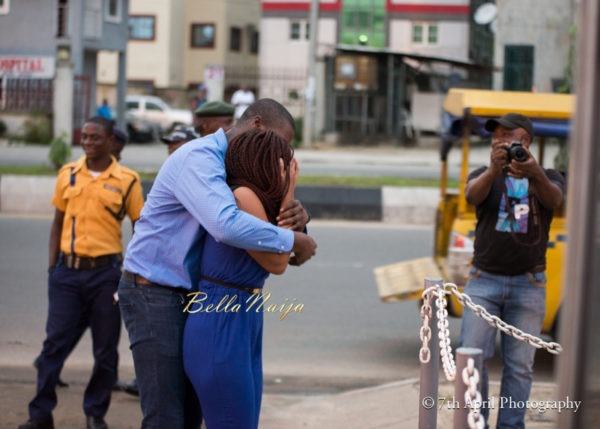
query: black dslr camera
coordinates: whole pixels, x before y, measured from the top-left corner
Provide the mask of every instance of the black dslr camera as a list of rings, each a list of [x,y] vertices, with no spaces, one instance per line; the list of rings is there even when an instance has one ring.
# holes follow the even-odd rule
[[[508,162],[510,163],[513,159],[518,162],[523,162],[527,160],[529,156],[527,152],[521,143],[517,141],[512,141],[506,149],[508,153]]]

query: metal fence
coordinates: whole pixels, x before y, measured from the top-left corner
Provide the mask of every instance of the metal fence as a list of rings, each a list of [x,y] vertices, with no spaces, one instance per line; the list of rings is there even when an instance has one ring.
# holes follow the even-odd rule
[[[225,71],[225,100],[230,100],[234,91],[238,89],[243,85],[247,85],[255,94],[259,98],[272,98],[283,104],[295,118],[304,116],[304,89],[306,85],[306,70],[302,69],[276,68],[255,67],[251,68],[229,67]]]
[[[53,79],[30,79],[0,78],[0,111],[28,111],[37,110],[51,112],[53,103]]]

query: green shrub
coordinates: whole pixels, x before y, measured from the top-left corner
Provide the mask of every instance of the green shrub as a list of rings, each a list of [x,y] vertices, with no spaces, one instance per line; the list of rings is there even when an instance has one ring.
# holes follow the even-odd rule
[[[52,124],[49,115],[44,112],[38,111],[34,111],[24,123],[24,130],[25,128],[24,138],[25,142],[44,144],[49,144],[52,140]]]
[[[57,170],[61,168],[67,161],[71,155],[71,150],[70,146],[67,142],[67,134],[63,132],[62,134],[51,140],[50,147],[49,158],[52,163]]]
[[[0,137],[4,136],[7,130],[7,127],[4,121],[0,119]]]
[[[296,118],[294,119],[295,127],[295,133],[293,138],[291,142],[291,145],[295,148],[296,148],[302,145],[303,139],[303,119],[301,116],[300,118]]]

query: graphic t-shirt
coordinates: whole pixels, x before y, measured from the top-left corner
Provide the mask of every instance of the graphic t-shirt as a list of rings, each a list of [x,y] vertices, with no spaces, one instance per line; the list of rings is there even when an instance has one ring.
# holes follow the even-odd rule
[[[484,201],[476,207],[477,224],[473,265],[482,270],[501,275],[517,275],[532,271],[536,267],[545,265],[545,256],[553,210],[547,209],[540,204],[538,199],[530,195],[530,181],[526,178],[518,179],[499,174],[494,180],[490,193]],[[555,170],[545,169],[546,176],[564,192],[565,184],[563,176]],[[481,175],[487,168],[483,167],[472,172],[468,177],[467,182]]]

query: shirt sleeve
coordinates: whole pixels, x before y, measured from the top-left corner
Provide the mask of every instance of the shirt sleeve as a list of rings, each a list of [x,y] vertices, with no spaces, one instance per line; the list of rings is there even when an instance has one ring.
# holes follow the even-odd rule
[[[127,199],[126,204],[126,210],[127,214],[132,221],[136,221],[140,218],[140,214],[144,204],[141,182],[139,176],[135,175],[135,182]]]
[[[56,182],[55,188],[55,192],[51,201],[52,205],[53,205],[59,210],[64,212],[66,211],[67,201],[64,197],[63,199],[65,184],[65,169],[60,169]]]
[[[281,253],[292,251],[294,236],[292,231],[274,226],[238,209],[233,195],[225,179],[224,157],[214,145],[208,142],[200,148],[190,151],[183,161],[180,173],[176,180],[174,192],[175,196],[192,216],[217,240],[232,246],[246,249]]]
[[[551,182],[555,184],[560,188],[564,196],[566,193],[566,185],[564,176],[557,171],[552,169],[549,169],[545,170],[546,175]]]
[[[481,167],[473,171],[469,174],[467,179],[467,183],[472,180],[480,176],[487,168],[488,167]]]

